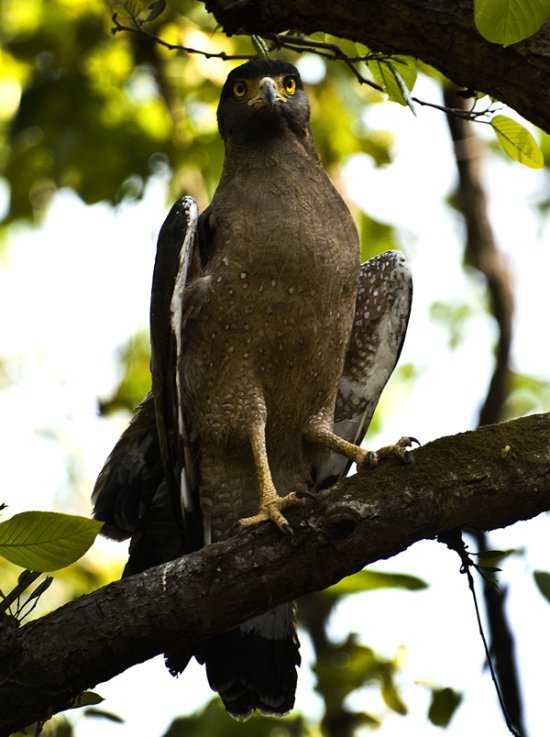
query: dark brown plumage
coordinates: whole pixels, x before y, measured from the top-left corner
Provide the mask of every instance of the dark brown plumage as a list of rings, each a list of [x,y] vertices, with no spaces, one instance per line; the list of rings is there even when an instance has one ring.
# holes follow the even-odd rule
[[[373,461],[374,456],[359,446],[381,391],[397,360],[406,329],[411,297],[410,277],[403,257],[390,251],[360,267],[358,237],[349,212],[318,160],[309,125],[309,106],[296,68],[282,62],[256,61],[231,71],[223,90],[217,115],[226,153],[222,177],[211,204],[200,217],[193,199],[184,198],[174,205],[160,233],[151,300],[152,391],[108,459],[94,490],[95,516],[106,521],[105,533],[118,538],[133,536],[127,574],[230,536],[238,520],[243,527],[269,519],[284,530],[288,527],[283,511],[304,501],[295,493],[325,487],[346,472],[351,462]],[[210,682],[234,717],[247,717],[256,709],[266,713],[281,714],[292,708],[299,657],[292,605],[284,605],[200,646],[195,654],[206,666]],[[182,670],[191,654],[175,650],[166,657],[172,671]]]

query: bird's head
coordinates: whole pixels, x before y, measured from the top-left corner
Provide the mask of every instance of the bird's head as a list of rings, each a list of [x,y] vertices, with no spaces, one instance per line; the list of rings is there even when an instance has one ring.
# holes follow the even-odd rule
[[[276,60],[256,60],[245,63],[230,72],[223,88],[218,109],[218,124],[221,136],[227,142],[256,146],[260,143],[274,138],[289,130],[298,136],[305,137],[309,129],[309,105],[298,70],[291,64]]]

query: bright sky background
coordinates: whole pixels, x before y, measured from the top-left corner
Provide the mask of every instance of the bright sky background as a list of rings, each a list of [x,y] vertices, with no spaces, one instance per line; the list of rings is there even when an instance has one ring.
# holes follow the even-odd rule
[[[40,231],[22,230],[12,237],[8,257],[0,266],[0,356],[10,359],[9,380],[0,384],[0,430],[2,498],[11,513],[35,507],[89,514],[88,498],[98,471],[123,428],[125,417],[98,418],[97,398],[110,396],[121,376],[116,352],[136,330],[147,326],[151,274],[157,233],[168,209],[162,177],[150,182],[144,200],[111,209],[103,204],[87,208],[69,191],[58,193]],[[451,353],[445,331],[428,317],[432,302],[467,299],[474,307],[484,300],[483,287],[466,278],[461,268],[462,221],[442,202],[455,183],[455,168],[443,114],[420,108],[417,117],[395,104],[372,106],[367,118],[369,125],[396,133],[396,155],[393,165],[377,170],[367,157],[357,156],[347,165],[348,196],[376,219],[398,224],[402,247],[412,262],[415,290],[413,313],[401,362],[413,362],[423,370],[412,392],[390,385],[383,401],[384,435],[368,441],[372,448],[411,433],[423,441],[473,428],[491,371],[494,328],[490,319],[479,315],[468,322],[464,341]],[[483,670],[483,655],[465,579],[458,574],[459,560],[439,544],[423,541],[398,557],[373,568],[412,573],[431,583],[426,593],[378,592],[350,599],[335,614],[330,630],[335,637],[345,637],[350,630],[361,631],[364,641],[389,657],[401,650],[405,667],[400,685],[411,713],[405,718],[390,714],[378,733],[384,737],[445,734],[425,721],[430,695],[420,684],[451,686],[467,694],[446,734],[450,737],[473,735],[507,736],[490,682]],[[513,360],[515,370],[549,380],[545,327],[550,305],[547,283],[550,271],[549,232],[534,215],[534,204],[549,184],[544,175],[491,155],[486,167],[491,213],[499,244],[509,260],[515,280],[517,300]],[[503,579],[514,581],[507,600],[518,647],[529,737],[547,737],[547,699],[550,608],[533,586],[530,573],[537,568],[548,569],[548,519],[543,517],[491,535],[492,547],[527,546],[525,555],[506,562]],[[126,718],[125,726],[75,716],[78,737],[160,736],[175,715],[191,711],[211,696],[202,669],[193,663],[178,681],[170,677],[158,658],[96,688],[106,699],[102,707]],[[320,713],[308,667],[312,655],[308,641],[303,641],[304,664],[299,675],[298,704],[306,713]],[[353,697],[375,714],[387,711],[373,688]],[[414,94],[439,102],[435,84],[422,77]],[[124,554],[123,546],[98,541],[90,554]]]

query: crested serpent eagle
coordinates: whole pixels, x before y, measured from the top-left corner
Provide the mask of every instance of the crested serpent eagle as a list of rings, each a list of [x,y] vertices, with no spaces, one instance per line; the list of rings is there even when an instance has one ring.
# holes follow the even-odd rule
[[[237,528],[268,520],[290,533],[284,510],[345,475],[351,463],[375,463],[378,456],[392,453],[406,455],[409,437],[377,454],[359,447],[382,390],[397,361],[405,335],[411,304],[411,277],[405,258],[397,252],[386,252],[360,265],[358,236],[350,213],[321,166],[311,133],[308,102],[297,68],[281,61],[250,61],[230,72],[221,94],[217,120],[225,148],[224,170],[210,206],[200,214],[193,198],[183,197],[172,208],[159,234],[151,297],[152,388],[112,452],[98,478],[93,497],[95,518],[105,521],[104,534],[117,539],[132,538],[126,576],[233,535]],[[192,655],[206,665],[208,679],[232,715],[243,719],[255,711],[281,715],[293,707],[299,656],[293,603],[278,607],[200,645],[192,653],[176,647],[165,656],[171,672],[181,672]]]

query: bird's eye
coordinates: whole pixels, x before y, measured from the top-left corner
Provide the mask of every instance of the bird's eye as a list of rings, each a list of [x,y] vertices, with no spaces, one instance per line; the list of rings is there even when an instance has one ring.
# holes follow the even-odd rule
[[[235,98],[239,99],[243,99],[247,92],[247,86],[245,82],[241,81],[238,81],[233,84],[232,90]]]
[[[297,87],[295,78],[291,76],[287,76],[284,80],[283,85],[284,83],[284,88],[287,94],[292,95],[296,92],[296,87]]]

